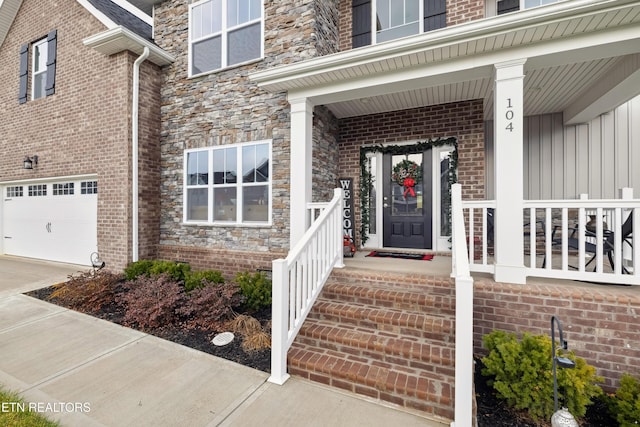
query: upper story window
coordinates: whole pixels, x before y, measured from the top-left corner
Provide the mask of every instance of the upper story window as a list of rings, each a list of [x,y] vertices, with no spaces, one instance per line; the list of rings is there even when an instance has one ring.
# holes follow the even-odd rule
[[[20,49],[20,69],[19,92],[19,103],[26,103],[30,92],[32,100],[55,94],[56,63],[57,55],[57,31],[53,30],[46,37],[35,42],[22,45]],[[31,74],[29,71],[29,65],[31,62]]]
[[[352,47],[354,48],[387,41],[446,27],[446,0],[352,0]]]
[[[240,144],[187,151],[185,158],[185,201],[184,218],[185,222],[244,224],[257,224],[262,225],[271,223],[271,141],[261,141],[252,143]]]
[[[263,48],[262,25],[262,0],[205,0],[194,4],[190,8],[189,43],[190,53],[189,75],[192,76],[216,70],[261,58]]]
[[[381,42],[420,33],[420,19],[423,2],[419,0],[378,0],[375,2],[376,16],[376,41]]]
[[[496,7],[498,15],[516,11],[521,10],[542,6],[553,3],[555,3],[562,0],[499,0]]]
[[[47,55],[48,51],[47,46],[47,40],[44,39],[33,44],[32,49],[32,99],[37,99],[45,96],[45,92],[47,73]]]

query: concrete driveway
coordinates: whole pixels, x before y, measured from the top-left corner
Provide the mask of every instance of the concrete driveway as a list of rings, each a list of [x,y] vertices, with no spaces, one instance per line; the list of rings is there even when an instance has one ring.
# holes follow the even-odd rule
[[[63,281],[70,274],[89,269],[85,267],[0,256],[0,385],[20,393],[32,408],[52,419],[59,420],[63,426],[169,426],[277,426],[386,427],[392,425],[431,427],[444,427],[440,423],[341,391],[293,378],[281,387],[267,382],[269,374],[127,328],[26,296],[21,293]]]
[[[68,275],[90,270],[90,267],[77,265],[57,263],[32,259],[0,255],[0,298],[7,295],[26,292],[55,284],[66,280]]]

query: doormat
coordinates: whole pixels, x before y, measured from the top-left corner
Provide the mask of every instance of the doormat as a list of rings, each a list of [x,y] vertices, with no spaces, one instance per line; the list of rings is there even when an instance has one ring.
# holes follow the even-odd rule
[[[370,257],[393,258],[405,259],[424,260],[432,260],[435,256],[432,254],[406,253],[392,252],[387,252],[373,251],[365,256]]]

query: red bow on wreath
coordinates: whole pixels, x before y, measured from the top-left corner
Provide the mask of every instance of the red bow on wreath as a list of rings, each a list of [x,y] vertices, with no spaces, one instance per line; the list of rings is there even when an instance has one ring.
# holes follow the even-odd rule
[[[410,196],[414,197],[416,196],[415,192],[413,188],[416,184],[414,179],[410,178],[405,178],[403,182],[403,185],[405,189],[404,194],[405,199],[406,197],[409,192]]]

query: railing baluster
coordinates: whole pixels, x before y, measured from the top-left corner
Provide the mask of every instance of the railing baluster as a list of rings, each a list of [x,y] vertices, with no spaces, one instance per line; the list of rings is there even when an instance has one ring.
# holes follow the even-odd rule
[[[553,264],[552,239],[553,235],[552,228],[552,223],[551,208],[546,207],[548,208],[544,208],[545,216],[545,249],[546,269],[551,270]]]
[[[580,206],[578,216],[578,236],[579,240],[578,245],[579,246],[578,253],[578,258],[579,266],[578,268],[580,272],[585,272],[585,233],[584,231],[586,226],[585,223],[585,208]]]
[[[596,246],[597,250],[596,263],[596,270],[599,274],[603,272],[603,250],[604,246],[602,221],[603,215],[603,211],[601,207],[596,209]]]
[[[562,210],[562,271],[568,271],[568,244],[567,244],[569,236],[568,237],[569,232],[568,223],[568,211],[566,207],[563,207]]]
[[[473,264],[475,260],[474,228],[475,227],[474,220],[474,208],[469,209],[469,233],[468,250],[470,263]]]
[[[623,250],[622,233],[622,213],[621,208],[615,208],[614,213],[614,256],[614,274],[622,274],[622,265],[623,259],[622,254]],[[609,218],[608,224],[611,224],[611,219]]]
[[[529,238],[530,252],[530,267],[535,268],[537,264],[536,257],[537,259],[537,238],[536,234],[537,224],[536,208],[529,208],[529,212],[530,234]]]

